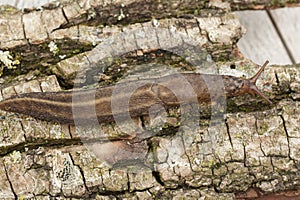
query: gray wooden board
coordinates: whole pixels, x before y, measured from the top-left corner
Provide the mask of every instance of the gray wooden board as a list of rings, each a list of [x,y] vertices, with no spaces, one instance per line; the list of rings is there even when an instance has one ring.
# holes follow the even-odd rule
[[[271,64],[290,64],[291,60],[288,55],[281,40],[276,31],[266,11],[239,11],[235,12],[241,23],[247,30],[246,34],[242,37],[238,43],[238,46],[243,55],[258,64],[263,64],[265,60],[269,60]]]
[[[16,7],[20,9],[28,8],[39,7],[55,0],[0,0],[0,5],[10,5]]]
[[[276,25],[281,33],[282,37],[291,53],[291,54],[296,62],[296,63],[300,63],[300,7],[296,7],[294,8],[286,8],[276,9],[271,11],[271,14],[276,24]]]

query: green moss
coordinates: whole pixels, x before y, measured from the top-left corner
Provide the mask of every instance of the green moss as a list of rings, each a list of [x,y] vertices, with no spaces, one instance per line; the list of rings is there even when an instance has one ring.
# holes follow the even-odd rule
[[[211,160],[206,160],[202,161],[201,166],[210,168],[210,169],[214,168],[215,164],[216,164],[214,159],[209,159]]]
[[[268,5],[269,7],[274,6],[279,7],[277,6],[284,7],[286,5],[287,1],[285,0],[271,0]]]
[[[55,146],[59,148],[59,147],[66,146],[77,145],[82,144],[80,138],[67,139],[63,139],[61,138],[57,139],[47,138],[49,139],[41,138],[26,138],[28,139],[24,142],[17,144],[0,147],[0,155],[3,156],[13,152],[16,151],[21,153],[30,149],[36,149],[41,146],[46,147],[51,147]]]
[[[0,14],[3,15],[7,14],[12,15],[17,13],[21,11],[16,8],[16,7],[8,5],[1,5],[0,8]]]
[[[244,134],[245,133],[237,133],[233,136],[238,139],[242,139]]]
[[[215,165],[211,165],[211,168],[216,169],[220,169],[222,166],[223,165],[219,162],[215,163],[213,164]]]
[[[46,41],[41,44],[32,44],[29,49],[28,45],[24,45],[15,47],[7,50],[11,52],[12,60],[16,61],[18,64],[15,69],[9,70],[4,68],[3,77],[13,77],[21,75],[26,74],[30,71],[34,71],[35,70],[39,71],[39,75],[43,75],[44,76],[53,74],[48,66],[53,65],[61,61],[61,55],[65,59],[83,52],[91,50],[93,47],[91,43],[82,43],[69,39],[64,39],[62,40],[57,40],[53,41],[57,47],[57,51],[54,53],[50,51],[48,46],[51,41]],[[9,80],[11,78],[5,78]]]
[[[262,134],[266,132],[267,132],[267,131],[269,128],[268,124],[267,124],[263,122],[263,124],[262,122],[258,128],[259,128],[258,134]]]
[[[257,101],[254,99],[251,101],[249,101],[249,99],[246,94],[245,96],[241,96],[233,98],[227,99],[227,111],[225,112],[230,113],[243,112],[248,113],[257,111],[268,110],[272,107],[275,105],[271,105],[266,102],[258,97],[255,98],[259,99]],[[239,105],[235,104],[239,101],[243,101],[244,103],[241,105]],[[252,96],[251,98],[253,98]]]
[[[141,56],[135,55],[135,51],[131,52],[127,52],[127,53],[119,57],[109,61],[104,61],[103,63],[99,63],[96,67],[90,70],[93,74],[100,73],[100,71],[104,71],[104,74],[111,78],[107,80],[101,80],[99,84],[100,86],[104,86],[116,83],[122,78],[127,75],[129,71],[135,68],[135,66],[140,66],[144,64],[151,65],[152,69],[156,67],[158,68],[164,65],[170,67],[171,69],[174,68],[180,71],[190,71],[195,70],[195,66],[187,62],[184,57],[172,53],[164,50],[158,50],[146,53]],[[147,68],[142,68],[131,73],[146,72],[150,70]],[[106,69],[101,68],[98,66],[106,66]],[[99,72],[97,72],[97,67],[98,69]],[[108,64],[110,65],[105,65]]]

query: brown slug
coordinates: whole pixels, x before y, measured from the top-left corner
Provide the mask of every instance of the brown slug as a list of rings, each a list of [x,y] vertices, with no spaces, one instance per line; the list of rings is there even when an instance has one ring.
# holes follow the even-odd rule
[[[158,78],[124,82],[118,85],[117,89],[113,86],[104,87],[94,90],[90,90],[59,92],[44,92],[20,94],[0,102],[0,109],[6,111],[20,113],[31,116],[38,119],[49,121],[55,121],[64,124],[74,124],[74,120],[88,121],[96,116],[99,122],[112,122],[116,116],[120,117],[129,112],[131,117],[135,117],[147,115],[150,107],[157,104],[167,107],[177,106],[184,102],[181,100],[192,101],[192,97],[188,90],[193,89],[192,93],[199,102],[211,102],[211,95],[206,84],[205,80],[209,80],[213,83],[219,79],[223,80],[225,94],[227,98],[233,97],[249,93],[253,95],[256,94],[264,99],[271,104],[273,103],[262,93],[258,89],[255,84],[261,74],[268,63],[267,60],[253,78],[247,79],[225,75],[216,75],[189,73],[174,74]],[[182,82],[183,78],[191,88],[187,88]],[[129,88],[136,88],[133,93],[128,93]],[[117,108],[112,108],[112,101],[114,101]],[[74,116],[74,110],[77,110]]]

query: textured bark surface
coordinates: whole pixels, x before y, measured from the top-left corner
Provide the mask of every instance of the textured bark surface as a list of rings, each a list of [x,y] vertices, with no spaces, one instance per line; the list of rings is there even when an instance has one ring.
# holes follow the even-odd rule
[[[0,199],[26,198],[49,199],[56,197],[62,199],[70,198],[87,199],[151,199],[155,198],[170,199],[244,199],[253,198],[267,194],[277,193],[276,197],[284,198],[299,195],[298,189],[300,184],[299,173],[300,157],[299,153],[300,131],[300,65],[267,67],[257,86],[275,103],[267,106],[261,99],[248,96],[243,96],[228,100],[225,116],[210,119],[202,118],[191,125],[185,122],[196,120],[192,117],[180,115],[180,108],[175,108],[154,116],[133,119],[134,123],[124,122],[120,124],[112,123],[87,128],[64,125],[40,121],[27,116],[11,113],[1,112],[0,129],[0,168],[2,168],[0,175]],[[59,4],[50,4],[39,10],[26,10],[22,12],[9,7],[1,7],[0,17],[1,57],[3,72],[1,80],[1,99],[7,98],[17,93],[57,91],[70,88],[72,85],[89,87],[95,83],[102,85],[114,84],[121,80],[143,78],[171,73],[172,70],[206,72],[251,77],[259,67],[241,57],[235,44],[242,35],[241,25],[234,15],[230,14],[231,9],[237,9],[237,5],[244,8],[256,8],[260,6],[283,6],[264,2],[264,4],[244,1],[240,4],[215,1],[163,1],[109,1],[63,1]],[[133,141],[129,136],[133,134],[146,134],[147,140]],[[203,62],[211,60],[216,61],[216,68],[212,68]],[[9,51],[11,56],[5,56],[4,51]],[[141,132],[135,133],[137,127],[141,127]],[[289,189],[289,193],[279,193]]]

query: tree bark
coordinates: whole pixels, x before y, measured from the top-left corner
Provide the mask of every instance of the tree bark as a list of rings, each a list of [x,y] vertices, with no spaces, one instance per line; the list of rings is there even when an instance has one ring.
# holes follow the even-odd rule
[[[173,108],[153,116],[112,123],[102,123],[95,127],[77,127],[38,120],[20,114],[1,112],[0,131],[0,149],[2,174],[0,172],[0,197],[4,199],[27,198],[47,199],[56,198],[101,199],[136,198],[145,199],[197,198],[218,199],[247,199],[288,190],[297,190],[300,184],[299,173],[300,156],[299,151],[300,125],[300,65],[267,67],[257,86],[275,103],[269,106],[259,98],[246,95],[227,100],[221,115],[200,116],[196,120],[194,116],[183,117],[184,108]],[[82,0],[78,1],[62,1],[58,4],[50,4],[41,9],[20,11],[9,7],[2,7],[0,15],[1,49],[10,53],[11,57],[0,54],[3,73],[1,80],[1,100],[18,93],[59,91],[75,87],[86,88],[116,84],[120,81],[160,76],[169,74],[175,71],[182,72],[191,71],[251,77],[260,68],[242,56],[238,51],[236,44],[243,34],[240,23],[230,11],[238,9],[255,9],[263,7],[283,6],[282,4],[272,5],[268,0],[262,4],[258,2],[227,3],[215,1],[138,1],[134,0],[106,2]],[[133,134],[146,135],[145,139],[136,141],[132,138]],[[290,195],[296,198],[299,192],[295,191]],[[9,60],[11,65],[5,64],[4,59]]]

